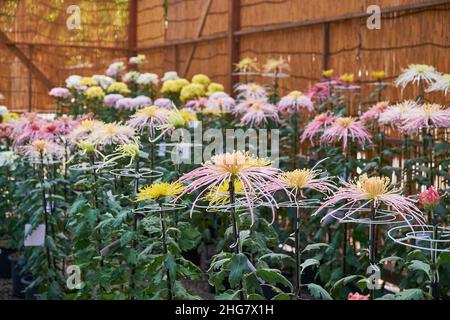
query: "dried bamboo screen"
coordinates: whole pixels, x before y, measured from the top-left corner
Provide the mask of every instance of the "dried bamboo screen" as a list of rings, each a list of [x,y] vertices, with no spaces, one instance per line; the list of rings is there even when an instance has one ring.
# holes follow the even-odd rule
[[[378,5],[383,9],[393,7],[438,2],[433,0],[240,0],[240,31],[244,31],[303,21],[316,21],[311,25],[268,32],[257,32],[240,36],[240,57],[256,57],[262,62],[271,57],[277,58],[281,56],[289,60],[291,65],[291,77],[281,81],[283,93],[296,89],[304,91],[320,78],[324,63],[324,27],[321,19],[335,19],[329,23],[329,42],[328,67],[334,69],[337,74],[348,72],[356,75],[357,81],[362,84],[362,97],[370,90],[370,71],[385,70],[392,81],[403,68],[412,63],[432,64],[441,72],[450,73],[450,29],[447,24],[450,17],[450,2],[425,8],[382,14],[382,30],[368,30],[365,18],[351,18],[355,14],[365,12],[369,5]],[[2,0],[0,7],[0,28],[27,56],[32,55],[34,64],[56,85],[62,85],[69,74],[91,75],[95,73],[102,73],[111,62],[118,60],[124,61],[131,53],[128,47],[128,0],[75,0],[70,3],[81,6],[82,30],[68,31],[65,24],[67,17],[66,8],[68,4],[58,0]],[[144,70],[162,75],[165,71],[176,70],[182,76],[189,78],[198,73],[209,74],[214,81],[227,83],[229,55],[227,36],[229,25],[229,1],[217,0],[169,0],[166,8],[166,0],[137,0],[137,51],[148,56]],[[6,104],[16,110],[23,111],[28,110],[30,102],[28,68],[9,50],[0,45],[0,92],[6,96]],[[31,100],[33,111],[49,111],[55,106],[47,96],[48,88],[33,75]],[[395,102],[403,96],[413,97],[415,93],[408,89],[403,92],[390,86],[387,93],[390,100]],[[432,99],[444,103],[448,102],[443,95],[434,95]],[[191,40],[199,36],[211,39],[193,44]],[[337,21],[336,17],[341,17],[346,15],[348,19]],[[43,42],[50,45],[36,45]],[[259,82],[267,81],[260,77]]]

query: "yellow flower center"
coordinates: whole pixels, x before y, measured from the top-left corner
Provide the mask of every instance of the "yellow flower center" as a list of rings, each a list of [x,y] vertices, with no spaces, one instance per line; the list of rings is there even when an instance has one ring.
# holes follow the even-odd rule
[[[411,68],[413,70],[417,73],[421,73],[430,72],[434,71],[434,67],[428,65],[420,64],[415,64],[417,65],[412,65]]]
[[[387,193],[390,183],[390,179],[386,177],[374,177],[368,178],[367,175],[362,175],[357,182],[357,188],[361,193],[365,194],[366,199],[370,199],[374,200],[377,199],[384,194]]]
[[[140,115],[142,115],[149,118],[154,117],[156,116],[161,109],[159,107],[155,106],[150,106],[142,109],[137,112]]]
[[[297,99],[303,95],[304,94],[300,91],[294,91],[290,93],[290,96],[295,99]]]
[[[213,156],[210,161],[204,165],[214,165],[218,167],[222,171],[233,175],[237,175],[243,170],[250,167],[267,166],[271,164],[269,160],[257,158],[257,157],[249,155],[248,153],[244,153],[240,151],[234,151],[233,153],[229,153]]]
[[[284,183],[287,188],[291,188],[302,189],[306,187],[313,178],[313,174],[311,170],[307,169],[297,169],[297,170],[290,172],[283,173],[280,177],[280,180]]]
[[[118,130],[117,126],[111,123],[109,124],[104,125],[103,130],[103,131],[105,135],[111,137],[109,136],[114,136],[118,131]]]
[[[336,119],[336,124],[344,128],[348,128],[356,121],[353,118],[349,117],[344,117],[346,118],[340,118]]]
[[[37,140],[33,142],[32,145],[36,150],[40,152],[44,152],[47,145],[46,141],[42,140]]]

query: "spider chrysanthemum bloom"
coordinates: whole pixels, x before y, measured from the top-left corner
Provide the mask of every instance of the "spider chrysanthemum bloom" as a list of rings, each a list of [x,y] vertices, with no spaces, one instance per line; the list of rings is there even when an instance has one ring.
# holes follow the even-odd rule
[[[238,93],[238,98],[245,99],[251,98],[256,99],[260,99],[265,98],[267,97],[267,93],[266,89],[262,86],[255,83],[252,83],[248,84],[242,84],[235,88]]]
[[[103,125],[105,123],[104,122],[96,120],[88,119],[81,121],[73,130],[68,136],[69,140],[73,143],[77,143],[83,140],[87,140],[93,130]]]
[[[315,144],[314,143],[313,139],[321,132],[329,126],[336,120],[336,116],[334,116],[328,113],[321,113],[323,114],[318,115],[306,126],[302,135],[301,140],[303,142],[307,139],[309,139],[312,144],[313,145]]]
[[[292,113],[294,112],[298,113],[300,110],[304,109],[310,112],[314,111],[314,107],[312,102],[310,98],[299,91],[293,91],[288,95],[282,98],[280,102],[278,103],[278,107],[280,112],[288,112]]]
[[[401,126],[401,125],[405,115],[411,112],[414,112],[415,109],[418,108],[418,104],[415,101],[409,100],[403,102],[389,107],[379,115],[379,123],[383,125]]]
[[[253,58],[247,57],[242,59],[236,64],[235,65],[235,71],[238,72],[246,73],[253,72],[259,72],[259,68],[257,59],[255,58]]]
[[[289,70],[289,64],[282,58],[278,59],[268,59],[266,63],[263,66],[263,72],[266,73],[281,73],[285,70]]]
[[[424,104],[414,109],[414,112],[409,112],[404,115],[403,120],[402,130],[407,133],[411,133],[416,131],[421,128],[446,128],[450,127],[450,109],[446,109],[440,105],[436,104]]]
[[[131,126],[116,124],[118,123],[108,123],[100,126],[94,129],[90,135],[89,140],[98,145],[103,145],[101,146],[116,144],[128,144],[134,142],[135,130]]]
[[[233,111],[235,107],[235,100],[225,93],[221,92],[218,92],[214,94],[207,100],[206,107],[203,111],[204,113],[209,114],[214,114],[221,115],[225,113],[229,113]]]
[[[343,145],[343,149],[346,150],[350,138],[353,141],[357,141],[359,145],[363,146],[371,143],[372,142],[370,133],[369,132],[362,122],[358,121],[353,118],[349,117],[338,117],[330,127],[325,130],[323,135],[321,139],[322,143],[331,144],[342,141]]]
[[[36,159],[40,157],[53,158],[61,158],[64,154],[65,150],[62,146],[51,141],[43,140],[35,140],[29,144],[19,148],[19,153],[29,158]]]
[[[427,92],[434,92],[439,91],[443,92],[447,95],[450,90],[450,74],[443,74],[445,75],[441,75],[438,80],[429,87],[426,91]]]
[[[408,66],[408,68],[404,69],[395,82],[395,86],[400,86],[404,88],[411,83],[416,84],[425,83],[429,85],[434,82],[439,80],[440,75],[433,66],[426,65],[422,64],[413,64]]]
[[[326,208],[334,207],[340,202],[344,201],[345,203],[334,209],[328,212],[322,221],[333,216],[340,211],[344,212],[343,220],[358,213],[362,208],[372,207],[378,208],[382,205],[387,207],[403,219],[409,224],[410,222],[408,216],[412,217],[419,223],[424,223],[424,219],[421,212],[410,198],[405,197],[401,194],[401,190],[392,185],[390,179],[386,177],[369,177],[365,174],[351,182],[340,181],[342,185],[334,195],[330,196],[314,214],[317,214]]]
[[[139,110],[133,115],[132,115],[130,120],[127,121],[127,124],[137,130],[138,133],[142,134],[146,129],[152,138],[159,127],[167,122],[168,118],[167,110],[156,106],[150,106]]]
[[[179,182],[191,181],[184,191],[175,201],[184,195],[200,190],[200,192],[193,202],[191,213],[194,211],[195,205],[204,194],[217,187],[219,188],[225,183],[233,180],[242,184],[242,192],[244,200],[248,206],[250,211],[252,222],[254,222],[254,208],[256,199],[262,199],[266,201],[268,206],[272,208],[273,217],[275,217],[275,212],[274,208],[277,207],[277,203],[271,192],[266,190],[267,184],[275,184],[282,185],[277,176],[280,172],[280,170],[272,166],[269,160],[259,158],[240,151],[235,151],[232,153],[221,154],[212,157],[210,161],[205,162],[202,166],[182,176],[179,180]]]
[[[267,123],[269,119],[270,120],[277,121],[279,120],[278,112],[277,108],[273,105],[267,102],[263,101],[255,101],[245,112],[241,118],[240,124],[244,125],[248,125],[252,127]]]
[[[181,183],[175,182],[177,183],[168,183],[165,182],[161,183],[156,183],[145,187],[140,190],[135,199],[139,202],[150,200],[158,201],[166,197],[172,198],[180,194],[184,191],[184,187]]]
[[[381,102],[380,102],[373,106],[360,117],[361,121],[368,123],[379,119],[380,115],[389,107],[389,102],[385,101]]]
[[[279,175],[279,179],[282,183],[282,187],[292,192],[292,194],[294,197],[294,201],[297,201],[299,196],[304,197],[303,191],[308,189],[313,190],[325,194],[330,192],[334,190],[334,185],[328,176],[321,170],[313,168],[314,169],[297,169],[293,171],[283,173]],[[272,185],[267,188],[274,192],[282,189],[279,185]]]

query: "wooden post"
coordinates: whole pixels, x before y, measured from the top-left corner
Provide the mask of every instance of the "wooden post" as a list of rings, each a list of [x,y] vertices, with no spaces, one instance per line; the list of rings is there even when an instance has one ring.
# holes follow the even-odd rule
[[[330,26],[329,22],[325,22],[324,24],[323,22],[323,47],[322,66],[322,70],[328,70],[329,68],[329,63],[330,43]]]
[[[210,8],[212,4],[212,0],[207,0],[207,2],[203,9],[203,11],[200,18],[200,23],[196,31],[195,35],[195,39],[201,38],[200,37],[203,31]],[[188,54],[186,62],[182,76],[186,78],[189,71],[192,60],[195,53],[197,43],[194,43],[193,46]]]
[[[33,58],[33,46],[29,44],[28,49],[28,67],[27,65],[28,71],[28,112],[32,112],[33,106],[33,75],[31,67]]]
[[[179,72],[179,47],[178,45],[174,45],[173,48],[173,71]]]
[[[229,0],[228,26],[228,36],[227,40],[228,52],[228,80],[229,92],[233,92],[233,88],[235,84],[239,81],[239,77],[233,75],[235,64],[239,62],[240,54],[240,37],[235,35],[235,32],[240,29],[240,0]]]
[[[137,15],[138,9],[138,0],[129,0],[129,13],[128,36],[128,58],[132,57],[137,55],[137,27],[138,13]]]

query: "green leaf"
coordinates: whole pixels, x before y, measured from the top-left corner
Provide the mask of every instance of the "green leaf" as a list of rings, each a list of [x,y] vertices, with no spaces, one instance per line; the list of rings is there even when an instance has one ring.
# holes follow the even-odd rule
[[[292,291],[292,284],[282,275],[280,271],[273,269],[259,269],[255,272],[257,277],[269,283],[274,284],[274,285],[278,283],[284,285],[282,286],[289,287]]]
[[[239,295],[240,291],[239,290],[235,291],[228,290],[228,291],[216,296],[216,300],[237,300],[239,299]]]
[[[135,239],[135,232],[131,231],[127,231],[122,235],[120,239],[120,243],[122,247],[126,246],[128,243],[134,239]]]
[[[395,300],[422,300],[424,295],[421,289],[407,289],[395,295]]]
[[[253,300],[251,301],[260,300],[264,300],[266,299],[262,296],[258,294],[252,293],[253,294],[249,294],[247,298],[247,300]]]
[[[286,293],[279,293],[279,294],[275,296],[272,300],[290,300],[291,298],[290,294]]]
[[[380,260],[380,264],[383,264],[387,262],[396,261],[403,261],[404,259],[400,257],[396,256],[389,256],[391,257],[387,257]]]
[[[324,247],[329,247],[329,245],[325,243],[314,243],[316,244],[311,244],[306,246],[304,250],[301,252],[306,252],[314,250],[316,250],[320,249]]]
[[[174,281],[176,278],[176,265],[175,260],[172,254],[168,253],[167,252],[165,259],[165,263],[166,267],[168,270],[172,281]]]
[[[329,293],[323,288],[320,286],[316,284],[311,283],[306,285],[311,295],[315,298],[325,300],[333,300]]]
[[[430,278],[430,265],[419,260],[412,260],[408,266],[409,269],[415,271],[421,271],[425,272]]]
[[[313,266],[320,265],[320,262],[316,259],[311,259],[313,258],[309,259],[308,259],[299,266],[301,267],[301,271],[302,271],[308,267]]]
[[[348,276],[341,279],[336,282],[331,289],[331,292],[334,292],[339,289],[356,280],[365,277],[358,275],[350,275],[352,276]]]
[[[230,261],[229,266],[230,270],[229,279],[230,284],[232,287],[236,287],[239,283],[243,276],[244,272],[249,270],[247,257],[243,254],[240,253],[233,256]]]

